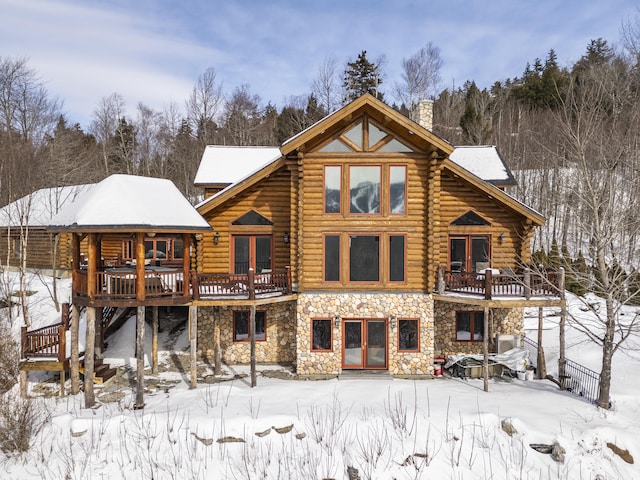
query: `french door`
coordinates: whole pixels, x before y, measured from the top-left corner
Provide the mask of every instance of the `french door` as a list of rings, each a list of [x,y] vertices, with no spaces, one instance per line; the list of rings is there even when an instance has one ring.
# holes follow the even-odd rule
[[[348,319],[343,321],[343,349],[342,353],[343,363],[342,367],[345,369],[387,369],[387,322],[383,319]]]
[[[269,235],[243,235],[243,236],[233,236],[233,273],[238,274],[246,274],[249,268],[253,268],[255,273],[261,273],[272,268],[272,237]]]
[[[485,235],[468,235],[466,236],[454,236],[450,237],[449,251],[450,261],[450,270],[453,272],[476,272],[484,269],[490,267],[490,245],[489,236]]]

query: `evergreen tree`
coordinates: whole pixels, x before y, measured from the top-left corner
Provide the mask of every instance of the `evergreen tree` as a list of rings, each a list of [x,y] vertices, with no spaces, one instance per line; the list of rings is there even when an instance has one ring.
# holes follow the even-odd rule
[[[382,80],[380,60],[376,63],[372,63],[367,59],[366,50],[363,50],[354,62],[349,62],[344,72],[343,82],[343,86],[345,93],[345,103],[354,100],[367,93],[372,95],[380,100],[383,100],[383,94],[379,89]]]

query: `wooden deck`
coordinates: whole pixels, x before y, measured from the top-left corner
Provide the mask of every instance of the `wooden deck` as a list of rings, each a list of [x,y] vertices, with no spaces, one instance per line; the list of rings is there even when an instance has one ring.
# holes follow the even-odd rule
[[[456,293],[480,297],[486,300],[509,299],[524,299],[529,300],[535,297],[552,298],[560,299],[564,288],[564,271],[535,272],[530,270],[526,270],[520,274],[513,273],[503,274],[495,274],[489,269],[482,273],[464,272],[453,272],[440,269],[438,277],[438,290],[440,294]]]

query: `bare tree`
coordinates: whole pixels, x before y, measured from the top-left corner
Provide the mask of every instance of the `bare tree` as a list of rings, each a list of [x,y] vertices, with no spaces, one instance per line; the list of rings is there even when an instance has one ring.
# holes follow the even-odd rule
[[[318,72],[312,83],[312,92],[318,100],[319,105],[328,113],[334,111],[340,104],[340,96],[341,90],[339,74],[337,69],[338,63],[335,57],[329,56],[323,60],[318,69]]]
[[[635,155],[638,140],[640,103],[630,71],[632,67],[617,59],[607,63],[582,67],[569,86],[555,125],[561,135],[562,145],[571,177],[568,187],[572,196],[569,206],[571,222],[569,245],[587,253],[586,258],[591,267],[586,273],[576,270],[569,272],[604,300],[605,310],[601,310],[587,297],[581,297],[587,310],[592,314],[589,318],[573,317],[574,325],[602,348],[602,363],[598,404],[601,408],[609,408],[611,379],[612,357],[633,332],[639,332],[640,316],[629,317],[620,315],[622,307],[640,299],[640,284],[637,277],[640,270],[640,258],[636,242],[640,233],[640,219],[636,211],[638,203],[637,174]]]
[[[137,157],[138,173],[147,176],[151,176],[151,168],[158,149],[159,114],[149,107],[141,102],[139,102],[137,108],[137,115],[135,124],[135,128],[137,133]]]
[[[208,68],[204,73],[199,76],[195,85],[187,102],[187,115],[193,132],[197,132],[199,138],[201,138],[204,144],[210,142],[215,132],[215,120],[223,104],[224,98],[222,92],[222,83],[217,81],[217,75],[214,68]]]
[[[410,118],[415,121],[419,120],[417,108],[418,104],[422,99],[434,98],[440,83],[440,70],[443,64],[439,48],[431,42],[428,42],[426,46],[422,48],[416,53],[408,58],[403,58],[402,63],[402,77],[403,83],[395,83],[395,94],[398,101],[403,104],[410,112]]]
[[[124,117],[125,103],[124,97],[118,93],[112,93],[110,96],[102,98],[93,113],[90,128],[90,132],[93,134],[100,145],[102,154],[102,165],[104,174],[108,176],[111,172],[110,159],[114,146],[113,138],[119,125],[120,120]]]

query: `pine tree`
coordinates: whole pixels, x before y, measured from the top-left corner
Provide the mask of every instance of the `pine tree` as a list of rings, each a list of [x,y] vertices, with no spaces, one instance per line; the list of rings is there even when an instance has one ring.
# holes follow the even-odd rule
[[[383,94],[379,89],[382,79],[380,62],[376,63],[372,63],[367,59],[365,49],[358,56],[355,62],[348,62],[344,73],[343,84],[346,102],[354,100],[367,93],[372,95],[380,100],[383,100]]]

